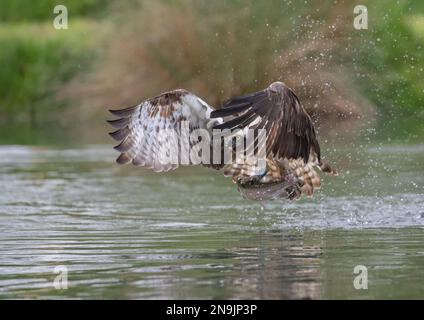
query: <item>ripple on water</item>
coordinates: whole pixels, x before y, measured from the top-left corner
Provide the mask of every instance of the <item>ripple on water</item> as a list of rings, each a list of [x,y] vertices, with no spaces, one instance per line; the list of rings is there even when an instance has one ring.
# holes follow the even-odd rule
[[[402,160],[405,147],[373,148],[360,155],[338,179],[326,178],[323,189],[313,198],[294,202],[278,202],[260,203],[243,200],[231,182],[213,170],[184,168],[171,173],[157,175],[145,170],[116,166],[113,162],[115,155],[111,149],[97,146],[69,150],[0,146],[0,178],[3,183],[0,195],[0,297],[191,298],[311,298],[332,297],[332,291],[350,298],[356,295],[342,284],[351,283],[352,267],[359,263],[369,264],[374,275],[376,297],[419,296],[422,275],[424,207],[422,146],[405,148],[411,151],[408,162]],[[54,268],[59,265],[67,266],[71,283],[69,291],[58,292],[52,288]],[[338,168],[343,169],[347,153],[340,150]],[[397,291],[386,290],[389,282],[398,287]]]

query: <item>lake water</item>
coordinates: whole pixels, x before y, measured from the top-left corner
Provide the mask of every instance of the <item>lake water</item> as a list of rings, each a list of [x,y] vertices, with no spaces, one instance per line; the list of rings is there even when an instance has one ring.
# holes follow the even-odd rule
[[[14,146],[0,148],[0,298],[194,299],[261,299],[310,298],[314,299],[353,298],[424,298],[424,145],[415,146],[347,147],[324,151],[341,172],[339,177],[324,177],[324,187],[313,198],[292,202],[276,201],[262,204],[242,199],[231,181],[215,171],[202,168],[183,168],[168,174],[156,174],[143,169],[114,165],[114,151],[104,146],[89,146],[79,149],[34,148]],[[367,269],[368,289],[354,289],[354,267],[362,264]],[[59,289],[54,288],[54,278],[67,276],[67,290],[63,281],[58,281]]]

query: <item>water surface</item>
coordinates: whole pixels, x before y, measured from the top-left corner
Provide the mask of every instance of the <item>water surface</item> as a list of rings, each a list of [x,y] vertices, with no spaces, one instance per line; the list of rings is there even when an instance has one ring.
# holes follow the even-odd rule
[[[93,146],[77,149],[32,148],[16,146],[0,147],[0,298],[201,299],[255,299],[310,298],[314,299],[353,298],[424,298],[424,145],[348,148],[326,151],[342,173],[338,178],[325,177],[324,186],[314,198],[293,202],[276,201],[262,204],[241,199],[231,181],[215,171],[202,168],[183,168],[168,174],[156,174],[144,169],[116,166],[113,161],[116,155],[109,147]],[[365,265],[368,271],[368,290],[358,290],[353,287],[354,271],[356,265]],[[68,289],[55,289],[53,283],[58,265],[68,269]]]

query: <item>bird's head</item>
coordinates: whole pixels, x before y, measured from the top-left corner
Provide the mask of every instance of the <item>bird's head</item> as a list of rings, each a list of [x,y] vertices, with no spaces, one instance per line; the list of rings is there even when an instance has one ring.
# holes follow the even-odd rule
[[[285,83],[280,81],[275,81],[277,82],[273,82],[268,88],[272,91],[281,93],[285,90],[284,89],[288,88],[286,84]]]

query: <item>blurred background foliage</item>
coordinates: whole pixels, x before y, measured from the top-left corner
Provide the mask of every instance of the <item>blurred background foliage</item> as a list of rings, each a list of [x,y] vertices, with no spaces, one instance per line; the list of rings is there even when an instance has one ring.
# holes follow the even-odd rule
[[[141,0],[117,1],[85,0],[59,1],[69,10],[69,30],[55,30],[52,25],[56,1],[0,0],[0,143],[88,143],[109,142],[104,121],[107,108],[129,105],[166,90],[183,87],[199,95],[216,107],[230,96],[264,88],[272,81],[282,80],[295,89],[316,122],[320,133],[324,137],[345,139],[355,137],[376,141],[403,142],[421,142],[424,137],[424,0],[410,0],[327,1],[239,0],[228,1],[184,0]],[[353,7],[361,3],[368,7],[369,29],[358,31],[353,28]]]

